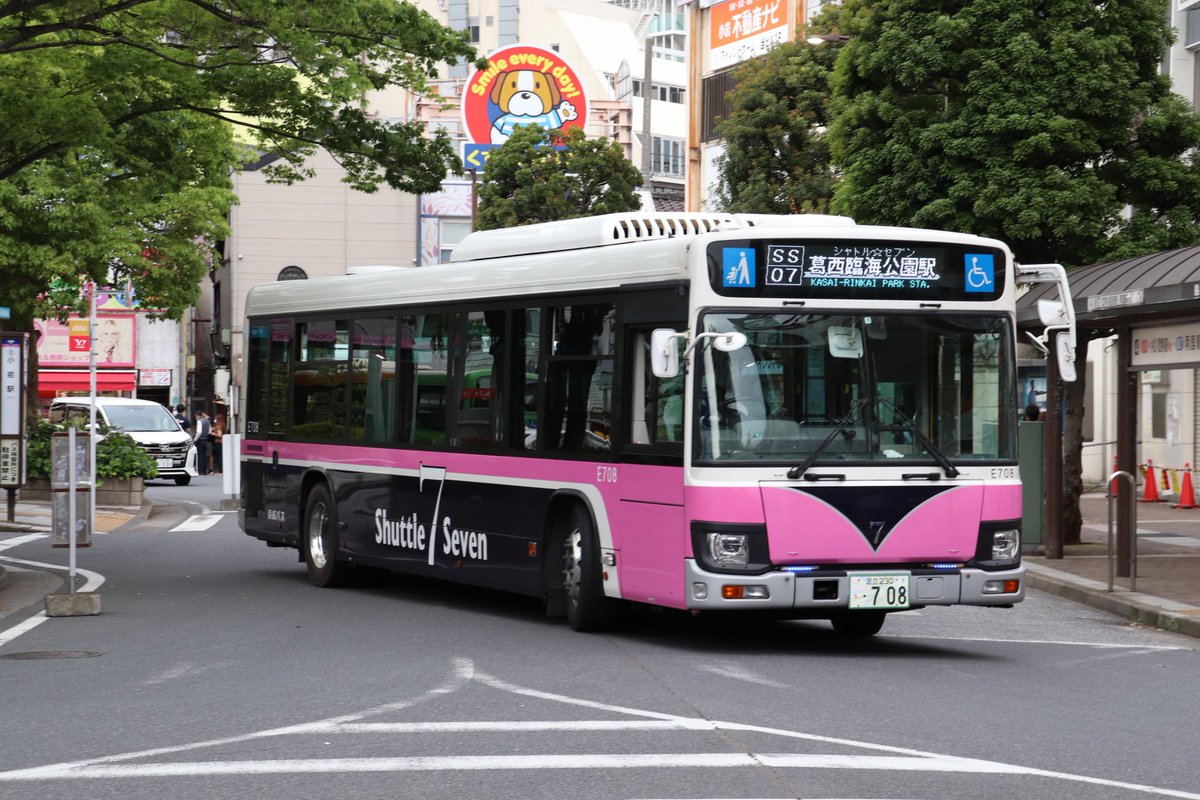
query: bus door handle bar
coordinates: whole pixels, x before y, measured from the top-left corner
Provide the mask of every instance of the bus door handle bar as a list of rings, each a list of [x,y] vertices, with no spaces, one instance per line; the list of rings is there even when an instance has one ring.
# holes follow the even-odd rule
[[[922,480],[937,481],[941,479],[941,474],[937,472],[930,472],[928,473],[906,473],[902,474],[902,479],[906,481],[911,480]]]
[[[805,480],[812,482],[827,480],[838,481],[846,481],[846,475],[838,473],[829,473],[823,474],[808,472],[804,476]]]

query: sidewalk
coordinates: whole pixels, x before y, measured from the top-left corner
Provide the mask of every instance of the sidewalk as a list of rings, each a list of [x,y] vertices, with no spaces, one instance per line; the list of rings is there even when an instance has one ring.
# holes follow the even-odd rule
[[[1141,624],[1200,638],[1200,509],[1177,509],[1166,503],[1136,503],[1137,533],[1137,567],[1136,592],[1129,592],[1130,578],[1113,577],[1113,592],[1108,592],[1108,505],[1106,496],[1101,491],[1083,495],[1081,509],[1084,521],[1080,544],[1064,546],[1063,559],[1048,559],[1043,556],[1024,556],[1030,587],[1110,612]]]
[[[1133,622],[1200,638],[1200,509],[1173,509],[1169,503],[1137,503],[1138,555],[1137,592],[1129,592],[1129,578],[1114,577],[1114,592],[1108,592],[1107,532],[1108,528],[1108,501],[1102,493],[1088,493],[1080,501],[1084,520],[1081,544],[1065,546],[1063,559],[1048,559],[1040,555],[1024,555],[1029,587],[1115,614]],[[0,532],[51,532],[49,504],[38,502],[17,502],[13,522],[7,521],[6,508],[0,508]],[[150,504],[141,507],[97,507],[95,532],[112,531],[150,511]],[[0,590],[4,583],[4,568],[0,564]]]

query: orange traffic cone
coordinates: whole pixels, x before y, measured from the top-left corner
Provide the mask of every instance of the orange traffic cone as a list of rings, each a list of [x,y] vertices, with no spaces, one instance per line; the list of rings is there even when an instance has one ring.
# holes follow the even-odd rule
[[[1154,475],[1152,463],[1148,458],[1147,465],[1143,497],[1138,499],[1141,502],[1159,502],[1159,495],[1157,487],[1157,482]]]
[[[1191,476],[1190,464],[1186,464],[1179,497],[1179,502],[1173,507],[1189,509],[1196,507]]]

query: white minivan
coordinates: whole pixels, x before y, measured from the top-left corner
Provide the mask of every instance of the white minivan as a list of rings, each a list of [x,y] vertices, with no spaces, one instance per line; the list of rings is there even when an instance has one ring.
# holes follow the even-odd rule
[[[190,435],[181,428],[171,411],[161,404],[153,401],[111,397],[97,397],[97,420],[103,424],[128,435],[144,449],[157,463],[159,478],[173,478],[177,485],[187,485],[197,473],[197,451]],[[60,397],[51,401],[49,421],[60,424],[79,420],[85,427],[90,418],[90,397]]]

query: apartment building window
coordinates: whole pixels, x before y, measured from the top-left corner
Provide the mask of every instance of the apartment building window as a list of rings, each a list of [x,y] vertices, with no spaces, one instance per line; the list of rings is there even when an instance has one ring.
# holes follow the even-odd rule
[[[480,17],[469,17],[468,27],[471,43],[477,44],[481,41],[480,36]]]
[[[651,174],[678,177],[684,176],[685,162],[685,144],[683,140],[654,136],[652,139]]]
[[[684,95],[685,89],[682,87],[654,83],[652,86],[652,99],[665,102],[680,104],[684,103]],[[643,97],[644,83],[643,79],[633,79],[633,95],[639,97]]]

